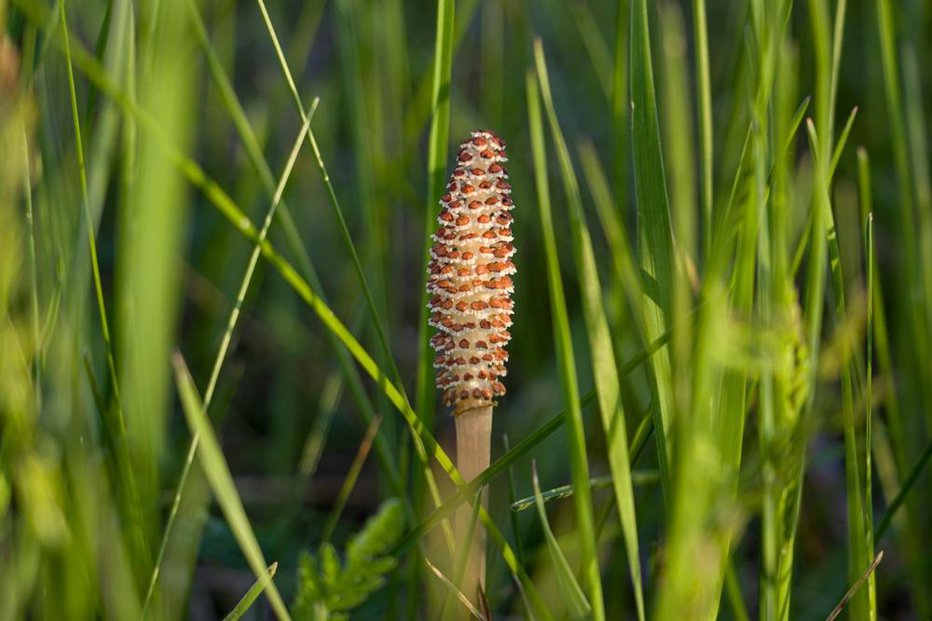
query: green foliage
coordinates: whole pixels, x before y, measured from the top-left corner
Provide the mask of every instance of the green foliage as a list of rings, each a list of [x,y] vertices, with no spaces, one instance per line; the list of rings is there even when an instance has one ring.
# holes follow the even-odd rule
[[[349,540],[342,562],[335,547],[328,542],[323,543],[315,554],[303,551],[299,560],[297,588],[292,610],[295,619],[308,621],[322,619],[340,620],[348,618],[347,612],[363,603],[373,593],[385,584],[386,575],[397,567],[398,560],[389,553],[404,532],[404,512],[401,502],[396,499],[390,499],[382,503],[379,512],[367,521],[363,529]]]
[[[246,619],[267,603],[288,618],[266,558],[299,575],[295,613],[310,620],[372,611],[393,619],[440,618],[457,570],[445,520],[482,491],[491,509],[474,511],[489,533],[488,601],[492,616],[547,619],[567,611],[612,619],[746,619],[750,610],[765,620],[825,618],[831,610],[855,618],[931,617],[932,473],[932,194],[929,170],[930,3],[834,0],[489,2],[443,0],[419,11],[403,0],[312,2],[205,0],[0,0],[0,619],[183,619],[203,609]],[[448,454],[451,420],[434,412],[423,266],[453,139],[479,127],[494,130],[509,142],[517,270],[507,395],[496,407],[494,431],[515,441],[482,474],[465,484]],[[374,514],[384,498],[394,498],[345,548],[325,543],[296,559],[304,535],[330,514],[325,531],[344,532],[343,502]],[[346,456],[369,427],[373,462],[346,470]],[[547,513],[511,512],[507,541],[501,530],[504,503],[513,499]],[[536,495],[530,461],[555,488]],[[221,555],[204,527],[223,520]]]

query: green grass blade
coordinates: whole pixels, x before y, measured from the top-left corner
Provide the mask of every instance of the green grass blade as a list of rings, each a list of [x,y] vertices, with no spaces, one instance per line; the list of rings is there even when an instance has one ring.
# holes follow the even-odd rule
[[[404,397],[404,390],[400,374],[394,361],[384,326],[354,243],[321,153],[313,130],[308,130],[307,137],[326,190],[331,207],[339,226],[342,241],[350,256],[355,272],[363,291],[369,313],[370,313],[382,353],[392,372],[391,376]],[[256,0],[269,36],[276,53],[282,73],[285,78],[302,121],[308,121],[292,75],[267,9],[264,0]],[[380,382],[386,381],[380,378]]]
[[[694,54],[696,66],[696,82],[698,109],[700,154],[702,219],[703,241],[703,256],[708,257],[711,252],[714,190],[713,185],[713,116],[711,96],[708,35],[705,0],[692,0],[694,26],[693,33],[695,50]]]
[[[582,141],[579,146],[581,165],[598,215],[602,230],[606,238],[612,258],[613,271],[616,287],[623,289],[628,301],[632,319],[643,342],[648,343],[647,336],[646,317],[641,303],[644,294],[638,268],[616,203],[613,197],[603,168],[600,163],[593,144],[589,141]]]
[[[907,499],[908,494],[912,491],[923,472],[926,466],[932,458],[932,440],[929,440],[916,461],[910,469],[903,481],[902,487],[898,493],[889,504],[874,533],[874,539],[879,540],[884,535],[896,513]]]
[[[252,165],[257,172],[270,197],[274,196],[276,183],[270,167],[263,155],[258,139],[214,49],[210,44],[203,18],[193,0],[185,0],[195,34],[207,61],[208,70],[241,140]],[[355,403],[367,425],[376,417],[375,409],[365,389],[358,370],[353,363],[352,358],[333,333],[328,332],[327,337],[334,351]],[[279,223],[283,226],[286,244],[297,260],[300,271],[314,290],[318,291],[326,304],[327,300],[316,271],[302,242],[286,202],[281,199]],[[395,452],[388,448],[386,438],[381,434],[375,438],[377,456],[397,495],[402,497]],[[316,22],[320,17],[320,8],[317,13],[307,12],[307,22],[310,32],[303,46],[310,47]]]
[[[259,142],[240,101],[215,51],[210,43],[202,16],[194,0],[184,0],[195,35],[207,61],[207,67],[213,82],[241,140],[251,164],[258,174],[270,197],[274,194],[276,182],[270,166],[263,156]],[[313,283],[317,278],[287,203],[282,199],[279,220],[285,234],[285,240],[290,251],[295,255],[304,274]]]
[[[615,185],[615,193],[622,205],[626,205],[628,198],[628,180],[630,172],[630,151],[629,147],[630,131],[628,116],[630,98],[628,80],[629,60],[629,23],[631,12],[628,4],[629,0],[616,0],[615,47],[612,90],[612,133],[613,161],[612,168]]]
[[[646,0],[633,0],[632,7],[630,45],[630,84],[632,119],[632,139],[635,187],[638,215],[638,254],[643,276],[649,282],[643,300],[646,311],[648,343],[657,339],[665,330],[671,302],[670,288],[674,274],[673,241],[658,121]],[[665,499],[671,489],[672,429],[674,413],[674,399],[669,351],[662,349],[654,354],[652,361],[651,394],[655,409],[655,430]]]
[[[519,562],[524,566],[524,557],[521,533],[518,518],[513,510],[509,515],[509,519],[515,544],[515,549]],[[506,470],[508,487],[509,506],[514,507],[516,500],[516,486],[513,467],[509,466]],[[512,449],[507,434],[503,434],[503,446],[506,455]]]
[[[932,180],[930,180],[927,130],[926,123],[927,116],[922,98],[923,92],[919,62],[913,45],[906,45],[902,51],[904,78],[904,87],[906,118],[906,125],[908,132],[910,158],[913,169],[913,190],[915,198],[917,229],[915,235],[918,241],[917,275],[912,287],[920,286],[924,295],[918,296],[924,311],[924,317],[920,317],[916,320],[922,322],[927,331],[932,324],[932,266],[932,203]],[[926,411],[927,426],[932,427],[932,414]],[[921,358],[920,365],[926,362],[926,358]],[[929,376],[926,370],[925,377]]]
[[[564,411],[554,416],[499,458],[467,484],[460,487],[459,491],[405,536],[399,543],[397,547],[402,550],[407,549],[425,533],[442,519],[452,514],[458,506],[473,496],[478,488],[486,484],[516,461],[542,442],[563,425],[568,412]],[[665,335],[648,349],[638,354],[622,366],[619,372],[623,378],[635,369],[649,360],[650,356],[669,341],[669,336]],[[633,459],[639,454],[648,433],[653,431],[652,416],[647,420],[642,420],[629,452]],[[596,390],[591,390],[580,397],[579,404],[580,409],[584,408],[596,401]]]
[[[466,539],[460,542],[460,548],[455,555],[453,565],[453,579],[450,584],[450,588],[441,610],[440,621],[449,621],[454,613],[455,608],[451,606],[454,597],[472,612],[474,609],[468,598],[461,590],[470,550],[478,521],[479,510],[482,506],[481,500],[478,496],[473,499],[466,535]],[[484,594],[476,594],[480,600],[484,599]],[[482,620],[482,615],[475,615],[478,619]]]
[[[605,312],[595,257],[577,180],[567,145],[561,129],[553,101],[543,48],[538,38],[535,48],[538,79],[554,142],[557,150],[569,212],[569,219],[578,278],[582,289],[582,304],[589,342],[591,359],[608,458],[614,481],[614,491],[629,561],[633,589],[639,619],[644,620],[644,610],[636,518],[627,444],[626,425],[615,354]]]
[[[865,245],[867,285],[866,350],[865,354],[866,364],[865,398],[866,410],[865,414],[864,461],[864,535],[867,553],[872,555],[874,550],[873,499],[872,463],[873,443],[873,375],[874,289],[875,255],[873,214],[869,212],[865,225],[866,241]],[[877,618],[876,577],[872,571],[868,578],[868,586],[867,590],[869,611],[872,620]]]
[[[877,24],[879,34],[885,97],[887,106],[889,138],[893,153],[896,172],[898,204],[898,233],[903,245],[903,267],[898,289],[905,302],[904,312],[911,325],[910,349],[913,353],[914,359],[922,364],[929,359],[928,336],[929,326],[922,319],[921,297],[910,293],[922,280],[923,267],[917,246],[916,223],[913,170],[910,155],[910,142],[902,97],[900,56],[897,52],[897,41],[893,5],[892,0],[876,0]],[[927,398],[929,393],[924,391],[923,396]]]
[[[548,521],[535,466],[532,475],[535,502],[543,531],[547,549],[556,572],[557,581],[569,614],[569,618],[576,620],[590,618],[592,610],[565,557],[553,533]]]
[[[127,441],[125,421],[114,359],[109,323],[104,297],[99,265],[94,221],[91,213],[81,125],[80,123],[72,58],[71,41],[67,19],[66,3],[63,1],[59,3],[59,12],[61,21],[72,117],[74,127],[77,163],[81,188],[82,204],[94,287],[101,331],[104,344],[112,389],[116,405],[116,429],[119,444],[125,445]],[[129,481],[133,480],[133,468],[128,462],[123,464]],[[139,501],[134,485],[131,491],[134,504],[138,506]]]
[[[33,347],[41,352],[43,348],[41,335],[37,255],[36,250],[36,237],[31,184],[29,137],[24,127],[23,136],[23,151],[24,157],[23,176],[23,184],[26,207],[26,220],[28,237],[30,300],[32,320],[32,329]],[[35,355],[33,373],[33,378],[35,397],[35,406],[37,411],[41,411],[42,403],[42,355]],[[100,408],[101,415],[104,410]]]
[[[452,461],[421,422],[397,386],[393,383],[384,381],[387,376],[319,294],[267,240],[261,243],[262,255],[310,308],[317,314],[327,328],[375,381],[411,426],[412,432],[456,483],[462,484],[462,480],[456,472]],[[204,172],[200,166],[175,148],[167,139],[150,114],[134,105],[110,79],[92,56],[84,48],[74,47],[74,62],[92,83],[108,95],[129,114],[133,115],[144,130],[152,136],[169,157],[174,165],[208,200],[239,234],[254,242],[258,239],[258,230],[232,198]],[[23,0],[22,7],[29,19],[37,23],[44,23],[44,15],[36,5],[28,4]]]
[[[572,16],[581,40],[598,81],[607,100],[611,101],[613,94],[613,75],[612,56],[606,43],[602,36],[599,24],[591,6],[587,3],[581,2],[570,2],[567,7]]]
[[[437,203],[443,186],[450,127],[450,97],[454,48],[455,0],[440,0],[437,4],[432,79],[429,104],[430,129],[428,143],[426,200],[424,211],[421,261],[422,275],[426,279],[430,245],[429,232],[433,229],[437,211]],[[415,394],[416,409],[427,429],[433,429],[435,403],[433,357],[429,341],[429,315],[427,290],[424,279],[418,296],[420,300],[417,331],[418,349]],[[419,497],[423,477],[414,479],[412,490],[415,497]],[[411,580],[416,583],[419,563],[411,563]]]
[[[857,105],[852,110],[840,135],[833,154],[829,169],[829,178],[833,178],[838,163],[842,154],[858,111]]]
[[[574,492],[572,485],[563,485],[541,492],[541,499],[546,503],[555,500],[560,500],[572,497]],[[647,485],[659,482],[659,472],[654,470],[638,470],[632,472],[632,485]],[[591,478],[589,484],[591,490],[610,489],[614,486],[612,474]],[[512,501],[509,505],[513,513],[524,511],[534,507],[536,500],[535,496],[530,496]]]
[[[383,419],[379,416],[370,423],[354,458],[348,470],[323,530],[322,542],[329,542],[335,530],[342,512],[359,477],[373,443],[373,439]]]
[[[266,593],[278,618],[284,621],[290,620],[290,616],[278,590],[271,578],[268,567],[243,506],[218,440],[204,410],[203,406],[183,358],[177,352],[173,358],[177,385],[183,406],[192,434],[201,438],[200,460],[215,496],[248,563],[259,580],[266,583]]]
[[[384,389],[394,391],[404,404],[403,408],[419,422],[416,427],[411,417],[407,416],[409,427],[415,446],[415,450],[433,502],[437,506],[441,501],[439,489],[427,462],[428,454],[420,437],[421,431],[431,430],[417,416],[409,403],[400,373],[394,359],[384,326],[347,225],[344,215],[334,189],[315,136],[311,129],[307,135],[334,214],[338,223],[343,243],[350,256],[357,278],[361,286],[377,337],[383,358],[389,366],[391,376],[378,375],[373,377]],[[276,53],[282,71],[303,120],[307,120],[299,98],[293,77],[281,48],[280,42],[268,13],[264,0],[257,0],[262,17]],[[448,546],[453,549],[453,534],[448,524],[443,523]],[[381,371],[373,360],[373,369]],[[434,443],[434,452],[440,447]]]
[[[569,414],[567,420],[570,465],[575,494],[576,509],[580,536],[584,578],[587,585],[594,618],[598,621],[604,618],[601,581],[596,548],[591,493],[588,487],[589,473],[583,420],[580,406],[575,364],[565,298],[557,253],[555,232],[552,219],[547,171],[547,158],[544,140],[538,86],[533,74],[529,71],[526,80],[536,186],[541,224],[545,244],[550,298],[553,317],[553,329],[565,406]],[[535,43],[536,56],[540,59],[540,40]]]
[[[424,235],[425,243],[422,253],[422,272],[426,273],[430,250],[429,232],[433,229],[437,211],[437,205],[444,182],[450,126],[450,94],[452,70],[455,0],[441,0],[437,5],[437,11],[431,103],[431,122],[428,142],[426,203],[424,214]],[[416,400],[417,409],[428,427],[432,426],[434,402],[434,372],[432,364],[433,356],[429,346],[427,295],[426,288],[422,286],[418,331],[419,354],[418,358]]]
[[[387,390],[392,389],[405,404],[406,409],[411,415],[417,416],[409,404],[400,373],[394,359],[384,326],[362,266],[360,258],[352,239],[341,207],[332,184],[314,133],[311,129],[306,136],[311,147],[335,217],[338,223],[343,243],[350,256],[355,272],[363,291],[367,306],[378,340],[383,358],[389,366],[391,383],[388,376],[377,375],[373,378]],[[263,20],[279,61],[280,67],[303,120],[307,119],[301,104],[295,83],[267,9],[264,0],[257,0]],[[428,454],[420,438],[420,430],[412,425],[413,421],[409,419],[409,426],[415,445],[415,449],[434,504],[440,505],[439,489],[427,462]],[[452,534],[449,525],[445,524],[445,532],[449,547],[453,547]],[[429,431],[429,427],[419,424],[420,429]],[[373,361],[373,368],[379,370],[378,366]]]
[[[853,375],[855,371],[855,360],[844,363],[841,372],[842,394],[842,412],[844,435],[848,528],[848,579],[850,584],[857,582],[874,557],[865,540],[863,498],[855,424]],[[834,316],[837,325],[844,323],[846,312],[846,300],[841,261],[834,220],[827,193],[828,180],[826,178],[819,186],[822,205],[815,208],[824,208],[825,234],[827,238],[828,257],[835,301]],[[865,618],[874,615],[868,605],[867,592],[857,592],[851,602],[852,614]],[[819,160],[818,150],[813,152],[817,169],[827,173],[827,165]],[[816,129],[810,120],[808,127],[813,144],[818,140]]]
[[[274,561],[267,569],[267,575],[259,577],[242,598],[225,618],[223,621],[239,621],[248,611],[259,596],[273,579],[277,571],[278,563]]]

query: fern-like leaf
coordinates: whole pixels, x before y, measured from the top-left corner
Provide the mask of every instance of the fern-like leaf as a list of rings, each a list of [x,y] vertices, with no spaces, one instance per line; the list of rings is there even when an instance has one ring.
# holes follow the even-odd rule
[[[362,604],[385,583],[385,575],[397,566],[396,558],[385,555],[403,534],[404,516],[401,504],[397,499],[390,499],[381,506],[379,513],[369,519],[361,531],[351,538],[347,546],[345,562],[341,562],[339,555],[335,547],[329,543],[323,543],[315,556],[305,552],[300,556],[298,572],[298,586],[293,608],[294,617],[298,621],[341,621],[349,618],[346,612]]]

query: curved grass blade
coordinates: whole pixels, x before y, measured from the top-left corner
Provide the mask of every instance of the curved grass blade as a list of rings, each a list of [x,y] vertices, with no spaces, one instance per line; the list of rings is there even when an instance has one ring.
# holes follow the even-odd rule
[[[560,500],[572,497],[574,490],[572,485],[563,485],[540,492],[544,504],[553,500]],[[634,470],[632,474],[632,484],[636,486],[653,484],[659,482],[659,472],[652,470]],[[591,490],[609,489],[614,486],[613,475],[604,475],[598,477],[590,478],[589,485]],[[520,512],[532,508],[535,504],[535,495],[511,501],[510,507],[513,512]]]
[[[834,150],[829,168],[829,179],[833,178],[838,163],[842,154],[859,108],[855,106],[850,113],[837,142]]]
[[[874,540],[880,540],[890,525],[893,518],[906,500],[907,496],[913,489],[920,476],[932,457],[932,440],[929,440],[926,444],[919,457],[913,465],[904,480],[901,489],[890,503],[874,532]]]
[[[257,580],[231,611],[229,614],[224,617],[223,621],[239,621],[248,611],[255,601],[273,579],[277,572],[278,562],[273,562],[267,569],[267,575],[259,577]]]
[[[563,595],[563,601],[569,610],[569,618],[576,620],[589,618],[592,612],[591,607],[585,597],[553,533],[548,521],[541,492],[535,462],[532,466],[532,481],[534,489],[534,498],[544,535],[545,543],[555,569],[557,582]]]
[[[272,580],[269,570],[238,493],[218,440],[204,410],[203,406],[183,358],[177,351],[173,357],[177,384],[182,403],[192,434],[201,438],[202,449],[200,453],[200,460],[215,496],[245,557],[258,579],[266,584],[266,593],[278,618],[283,621],[290,621],[290,616],[277,588]]]

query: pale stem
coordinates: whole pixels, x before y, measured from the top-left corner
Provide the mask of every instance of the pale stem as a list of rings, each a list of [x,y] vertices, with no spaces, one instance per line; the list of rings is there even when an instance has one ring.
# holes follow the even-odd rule
[[[489,466],[493,407],[488,405],[463,411],[455,416],[457,449],[457,468],[465,481],[469,482]],[[469,555],[462,581],[462,592],[474,603],[478,603],[478,595],[480,587],[484,592],[485,582],[486,550],[486,533],[482,524],[477,522],[471,541]],[[472,514],[472,506],[467,503],[460,506],[456,515],[456,523],[457,541],[467,541]],[[487,508],[487,491],[483,490],[481,500],[483,507]]]

